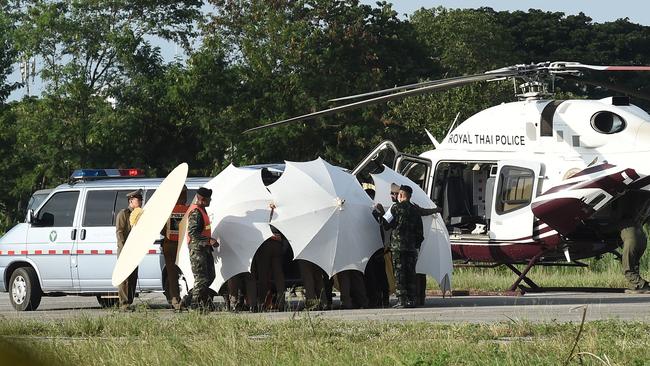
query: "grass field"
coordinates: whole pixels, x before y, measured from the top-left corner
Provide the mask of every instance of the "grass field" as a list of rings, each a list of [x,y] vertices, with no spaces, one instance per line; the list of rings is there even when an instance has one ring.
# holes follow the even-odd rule
[[[81,317],[64,321],[0,319],[0,365],[94,365],[412,365],[645,365],[650,363],[650,323],[611,321],[586,322],[578,338],[581,324],[509,322],[493,324],[459,324],[451,325],[414,322],[394,323],[371,321],[340,321],[303,315],[292,320],[262,320],[224,312],[202,315],[196,313],[182,314],[166,319],[151,311],[144,310],[132,314],[110,313],[102,317]],[[548,267],[535,267],[529,276],[541,286],[625,287],[620,263],[609,255],[599,260],[589,259],[590,268]],[[506,289],[516,277],[506,268],[456,268],[454,272],[453,289],[485,291]],[[648,274],[647,255],[642,264],[642,273]]]
[[[443,325],[423,323],[347,322],[312,318],[283,321],[253,320],[227,313],[204,315],[194,313],[184,314],[166,320],[145,312],[125,315],[119,313],[99,318],[83,318],[61,322],[3,320],[0,324],[0,363],[4,365],[21,365],[11,358],[19,354],[19,360],[46,365],[235,365],[370,365],[553,365],[564,364],[572,350],[581,324],[537,324],[512,322],[488,325],[461,324],[457,325]],[[590,322],[585,324],[570,364],[605,364],[594,357],[619,365],[647,364],[650,339],[650,324],[613,322]]]
[[[555,287],[626,287],[627,283],[622,273],[621,264],[613,255],[608,254],[599,259],[590,259],[582,261],[591,266],[585,268],[579,267],[548,267],[536,266],[530,271],[528,276],[540,286]],[[509,287],[517,277],[514,273],[504,266],[496,268],[454,268],[452,288],[462,290],[493,291],[503,290]],[[650,265],[649,255],[645,255],[642,260],[641,267],[641,274],[650,279],[649,269]],[[430,287],[437,290],[437,285],[430,281]],[[519,266],[521,271],[525,266]]]

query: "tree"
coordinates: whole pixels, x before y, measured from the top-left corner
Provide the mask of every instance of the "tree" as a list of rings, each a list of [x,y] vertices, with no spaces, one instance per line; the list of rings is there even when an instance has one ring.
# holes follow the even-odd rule
[[[428,57],[435,61],[437,73],[431,74],[430,79],[438,79],[480,73],[515,63],[514,42],[507,29],[497,22],[491,9],[447,9],[440,7],[429,9],[421,9],[415,12],[410,20],[415,30],[415,35],[428,51]],[[391,102],[390,109],[384,116],[387,134],[395,136],[394,140],[401,149],[414,153],[420,153],[426,145],[430,149],[431,143],[423,130],[428,129],[440,142],[444,138],[451,124],[459,116],[459,123],[476,113],[484,109],[499,103],[512,100],[512,87],[510,83],[493,82],[474,84],[433,94],[410,97],[400,101]]]
[[[488,70],[502,67],[514,61],[515,49],[515,42],[508,29],[498,22],[491,8],[471,9],[448,9],[441,7],[429,9],[420,9],[412,15],[411,20],[419,41],[423,43],[429,51],[428,56],[435,60],[442,73],[438,76],[457,76],[467,73],[480,73]]]
[[[1,11],[0,14],[0,105],[2,104],[13,90],[20,85],[17,83],[9,83],[8,80],[9,75],[14,71],[12,66],[16,60],[17,52],[13,43],[13,23],[6,13],[6,7],[0,6]]]
[[[383,126],[380,118],[385,106],[372,107],[335,116],[241,136],[236,133],[253,126],[276,121],[331,106],[327,99],[391,86],[406,79],[413,80],[430,71],[423,51],[413,36],[413,31],[409,24],[399,19],[389,5],[383,2],[374,8],[351,0],[252,1],[246,2],[231,1],[213,1],[217,10],[216,15],[208,25],[206,37],[213,37],[224,46],[230,63],[237,73],[241,83],[232,109],[221,114],[217,128],[231,131],[234,159],[243,163],[311,159],[320,156],[343,165],[351,166],[380,139]]]

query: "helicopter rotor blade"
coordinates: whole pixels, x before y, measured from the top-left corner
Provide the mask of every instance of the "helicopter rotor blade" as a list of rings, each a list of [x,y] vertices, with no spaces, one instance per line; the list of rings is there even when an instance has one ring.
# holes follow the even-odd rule
[[[485,81],[502,77],[512,76],[516,75],[516,71],[502,71],[504,72],[485,74],[479,74],[449,79],[444,79],[437,83],[430,85],[426,85],[415,89],[407,90],[391,94],[351,103],[295,117],[272,123],[251,128],[244,131],[246,133],[262,129],[270,128],[289,123],[307,120],[339,113],[350,110],[356,109],[367,105],[376,104],[396,99],[399,99],[411,96],[440,91],[476,82]]]
[[[399,91],[415,89],[421,87],[430,85],[434,85],[450,81],[459,80],[469,76],[459,76],[450,78],[435,80],[429,80],[421,82],[406,85],[398,86],[391,88],[374,91],[365,93],[341,97],[328,100],[330,102],[337,102],[368,97],[377,95],[381,95],[395,92]]]
[[[600,87],[613,91],[625,94],[629,96],[635,97],[643,100],[650,101],[650,94],[627,88],[616,84],[600,81],[596,81],[591,79],[587,79],[583,77],[567,76],[563,76],[564,78],[572,80],[576,82],[593,86]]]
[[[609,65],[593,65],[583,64],[576,62],[554,62],[549,65],[549,70],[552,72],[558,72],[574,70],[581,69],[585,69],[601,71],[650,71],[650,66],[640,65],[617,66]]]

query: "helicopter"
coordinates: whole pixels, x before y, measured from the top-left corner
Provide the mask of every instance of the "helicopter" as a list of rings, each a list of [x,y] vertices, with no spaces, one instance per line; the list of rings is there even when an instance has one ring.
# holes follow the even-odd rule
[[[557,79],[581,80],[586,72],[650,71],[650,66],[604,66],[560,61],[515,65],[472,75],[423,82],[330,100],[347,104],[253,128],[248,132],[339,113],[369,105],[426,93],[438,92],[472,83],[507,79],[519,84],[518,100],[490,107],[475,114],[459,124],[453,123],[444,139],[438,141],[426,130],[434,148],[417,156],[403,153],[390,141],[382,142],[352,170],[360,182],[371,182],[369,173],[378,173],[387,166],[416,182],[443,211],[441,215],[448,229],[453,258],[467,265],[490,266],[506,265],[518,276],[509,291],[542,289],[526,275],[534,265],[588,266],[580,260],[612,253],[620,258],[617,249],[621,244],[618,223],[622,210],[632,209],[615,203],[627,192],[640,192],[643,201],[650,199],[650,122],[650,115],[630,102],[629,96],[615,96],[599,99],[555,100],[551,91]],[[585,80],[587,84],[605,87],[613,91],[647,99],[645,95],[616,86]],[[516,264],[526,265],[522,272]],[[521,286],[523,280],[529,287]]]

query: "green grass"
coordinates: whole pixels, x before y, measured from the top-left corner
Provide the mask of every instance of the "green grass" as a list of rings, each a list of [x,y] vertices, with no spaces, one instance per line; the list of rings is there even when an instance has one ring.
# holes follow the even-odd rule
[[[147,313],[130,314],[114,314],[98,318],[82,318],[60,322],[5,320],[0,324],[0,361],[11,362],[7,349],[30,356],[29,362],[39,362],[43,364],[92,365],[272,365],[357,365],[362,364],[395,365],[536,365],[563,364],[570,352],[580,324],[557,324],[503,323],[487,325],[462,324],[446,325],[423,323],[350,322],[303,318],[285,321],[255,320],[243,316],[221,313],[204,316],[197,314],[182,314],[167,320]],[[576,352],[589,352],[602,357],[606,356],[613,364],[625,365],[646,364],[649,354],[646,347],[650,342],[650,323],[586,322]],[[598,364],[595,358],[585,355],[583,364]],[[579,365],[580,361],[576,357],[570,364]]]
[[[621,267],[621,263],[613,255],[609,254],[600,259],[588,259],[583,261],[591,266],[585,268],[579,267],[550,267],[536,266],[527,275],[540,286],[553,287],[604,287],[619,288],[627,286]],[[454,269],[452,286],[454,290],[498,291],[507,289],[515,280],[517,276],[505,266],[494,268],[477,268],[467,267]],[[650,277],[649,271],[650,265],[649,255],[645,255],[641,263],[641,272],[646,278]],[[439,287],[431,281],[429,286],[435,290]],[[518,266],[521,271],[525,266]]]

